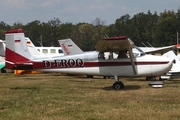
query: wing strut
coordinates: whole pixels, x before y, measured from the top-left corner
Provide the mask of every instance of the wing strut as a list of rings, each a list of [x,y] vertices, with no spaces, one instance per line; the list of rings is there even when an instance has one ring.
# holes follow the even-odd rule
[[[134,62],[133,57],[132,49],[129,47],[128,49],[129,53],[132,66],[134,74],[136,75],[137,73]]]

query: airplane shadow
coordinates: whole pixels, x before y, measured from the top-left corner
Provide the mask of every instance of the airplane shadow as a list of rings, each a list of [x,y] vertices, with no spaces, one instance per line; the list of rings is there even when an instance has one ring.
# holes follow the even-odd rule
[[[119,91],[123,91],[132,90],[136,90],[142,88],[138,85],[125,85],[123,89],[117,90]],[[115,88],[114,90],[112,86],[110,86],[102,88],[103,90],[110,91],[116,91]]]
[[[165,85],[166,84],[180,84],[180,80],[170,80],[166,81],[163,81]]]
[[[18,87],[12,87],[9,89],[14,90],[39,90],[39,88],[37,87],[22,87],[16,86]]]

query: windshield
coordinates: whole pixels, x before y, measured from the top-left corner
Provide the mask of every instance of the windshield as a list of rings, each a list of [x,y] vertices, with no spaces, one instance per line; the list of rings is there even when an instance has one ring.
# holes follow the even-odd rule
[[[135,57],[139,57],[145,55],[146,53],[139,48],[140,47],[135,46],[132,51],[133,51],[134,58]]]

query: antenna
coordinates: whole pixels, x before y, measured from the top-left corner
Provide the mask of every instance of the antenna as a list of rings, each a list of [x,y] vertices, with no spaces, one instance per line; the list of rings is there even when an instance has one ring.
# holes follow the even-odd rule
[[[105,38],[109,38],[109,35],[108,37],[106,33],[104,37]]]
[[[37,42],[39,43],[41,47],[43,47],[42,43],[39,41]]]
[[[142,41],[141,43],[146,47],[147,47]]]
[[[148,45],[154,48],[151,44],[147,42]]]

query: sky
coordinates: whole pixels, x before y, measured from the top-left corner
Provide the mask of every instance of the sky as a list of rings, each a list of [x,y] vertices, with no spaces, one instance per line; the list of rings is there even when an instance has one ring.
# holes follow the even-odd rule
[[[146,13],[150,10],[151,13],[154,13],[155,11],[159,14],[164,11],[167,10],[174,10],[174,12],[177,12],[178,8],[180,8],[180,0],[0,0],[0,21],[2,21],[6,23],[7,24],[12,25],[15,23],[21,23],[25,25],[36,20],[38,20],[41,22],[47,22],[54,19],[55,18],[59,18],[62,24],[63,23],[67,23],[67,22],[75,24],[82,22],[90,23],[90,24],[97,18],[98,18],[102,21],[104,21],[106,26],[107,25],[114,24],[116,20],[117,19],[126,14],[128,14],[132,17],[137,14],[142,12]]]

